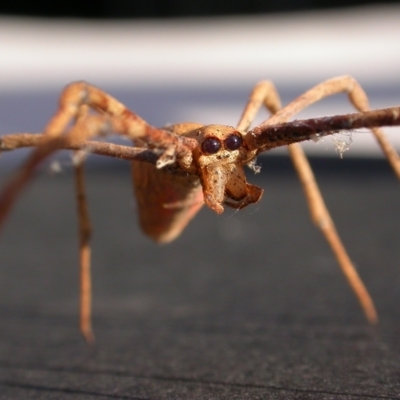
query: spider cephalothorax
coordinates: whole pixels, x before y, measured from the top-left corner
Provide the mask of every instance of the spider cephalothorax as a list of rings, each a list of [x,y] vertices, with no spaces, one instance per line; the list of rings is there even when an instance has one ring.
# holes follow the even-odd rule
[[[214,211],[220,214],[224,211],[224,205],[234,208],[239,209],[256,202],[261,198],[263,190],[257,186],[247,183],[244,167],[254,156],[254,151],[248,152],[243,138],[243,134],[232,127],[221,125],[209,125],[205,126],[195,123],[183,123],[169,126],[168,131],[187,138],[194,139],[196,143],[193,149],[191,165],[184,164],[179,167],[184,171],[179,174],[174,165],[163,168],[158,168],[151,164],[134,161],[133,170],[134,184],[138,208],[139,221],[144,232],[158,242],[168,242],[176,238],[182,231],[204,203]]]
[[[186,134],[187,137],[191,137],[197,139],[198,145],[193,153],[194,161],[197,165],[200,179],[203,189],[204,201],[211,209],[220,214],[224,210],[223,205],[239,209],[256,202],[261,198],[263,191],[261,188],[247,183],[245,174],[243,168],[254,156],[254,152],[249,152],[246,147],[243,138],[243,134],[231,126],[219,125],[209,125],[198,128]]]

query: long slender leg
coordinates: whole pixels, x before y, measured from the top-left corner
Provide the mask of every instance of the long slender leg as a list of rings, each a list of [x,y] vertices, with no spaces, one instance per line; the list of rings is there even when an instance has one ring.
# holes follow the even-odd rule
[[[94,339],[92,330],[91,317],[92,289],[91,291],[91,250],[90,246],[91,228],[86,196],[85,190],[84,173],[84,163],[78,161],[74,168],[75,185],[76,189],[79,230],[79,251],[80,273],[80,329],[84,337],[88,343],[93,343]]]
[[[370,110],[368,98],[365,92],[355,79],[349,76],[342,76],[325,81],[309,90],[280,110],[260,125],[272,125],[278,123],[286,122],[290,118],[300,111],[312,104],[322,99],[335,94],[342,93],[347,93],[350,101],[359,111],[366,111]],[[396,151],[386,137],[382,129],[378,128],[372,128],[371,130],[398,178],[400,179],[400,159]]]
[[[174,161],[175,157],[181,161],[190,164],[191,160],[191,153],[187,143],[177,135],[151,126],[112,97],[98,89],[85,83],[76,83],[68,86],[61,95],[59,108],[48,124],[40,141],[37,146],[23,166],[5,187],[0,196],[0,228],[19,194],[31,178],[36,167],[40,162],[57,150],[84,142],[89,139],[113,132],[127,136],[132,139],[140,139],[141,143],[165,150],[156,163],[160,167]],[[82,165],[77,165],[75,172],[75,177],[77,192],[80,241],[80,271],[81,291],[80,314],[80,328],[86,340],[91,343],[94,339],[91,327],[91,289],[90,266],[90,225],[85,196]],[[101,113],[94,115],[88,115],[89,108]]]
[[[368,319],[372,323],[377,322],[378,318],[372,299],[356,271],[341,241],[321,194],[308,161],[300,145],[296,144],[288,146],[289,153],[297,171],[307,198],[311,215],[314,222],[320,229],[331,247],[350,285],[357,296]],[[316,86],[292,102],[265,122],[271,124],[285,121],[303,108],[325,97],[342,92],[348,93],[350,102],[360,111],[366,111],[370,110],[367,95],[359,84],[352,77],[345,76],[331,79]],[[381,128],[373,128],[372,131],[398,178],[400,178],[400,158],[385,136]]]
[[[177,135],[162,129],[158,129],[150,125],[109,94],[96,87],[83,82],[77,82],[71,84],[65,88],[60,97],[60,102],[59,109],[50,121],[45,130],[45,135],[50,136],[59,136],[65,132],[68,125],[77,115],[81,106],[85,105],[108,116],[117,133],[123,134],[134,140],[139,139],[144,143],[152,145],[158,148],[168,148],[174,144],[179,147],[182,141]]]
[[[254,87],[249,97],[249,99],[246,105],[238,124],[236,128],[241,131],[247,131],[252,123],[257,113],[263,104],[273,115],[281,109],[281,104],[280,97],[274,85],[271,81],[261,81]]]
[[[378,317],[373,301],[360,277],[357,272],[338,234],[334,224],[315,179],[315,177],[308,160],[305,155],[303,150],[299,144],[288,145],[289,153],[304,190],[313,222],[314,222],[321,231],[329,244],[346,278],[357,297],[366,316],[370,323],[377,323]]]
[[[42,140],[19,171],[5,187],[0,197],[0,226],[8,214],[18,195],[30,179],[36,166],[55,151],[75,143],[80,143],[91,138],[112,132],[127,136],[133,139],[139,139],[146,144],[156,145],[162,149],[166,149],[167,156],[157,165],[160,167],[171,161],[170,154],[171,146],[176,146],[176,156],[183,163],[190,165],[191,155],[188,145],[191,139],[182,138],[170,132],[152,127],[139,117],[115,99],[99,89],[84,83],[75,83],[68,86],[61,95],[59,108],[46,127]],[[69,129],[69,125],[76,119],[83,105],[87,105],[92,109],[100,111],[102,115],[90,115],[79,121]]]
[[[123,145],[119,145],[108,142],[102,142],[93,140],[74,143],[70,139],[69,137],[65,137],[66,140],[63,149],[74,150],[82,150],[92,154],[96,154],[131,161],[136,160],[156,164],[158,157],[154,152],[146,148],[140,147],[135,147]],[[15,134],[4,135],[0,137],[0,152],[5,151],[10,151],[21,148],[28,147],[36,147],[41,144],[44,136],[40,133],[19,133]]]
[[[313,172],[301,146],[297,144],[288,146],[288,150],[305,192],[311,215],[314,222],[322,232],[332,249],[344,274],[353,290],[356,294],[359,300],[368,320],[372,323],[376,323],[378,319],[377,313],[372,299],[357,272],[341,241],[317,184]],[[352,77],[341,77],[326,82],[319,85],[288,105],[282,113],[285,117],[293,111],[297,112],[299,106],[304,107],[315,101],[339,92],[348,92],[351,103],[359,110],[364,111],[369,110],[368,99],[365,93],[359,84]],[[385,137],[383,131],[377,127],[371,130],[377,139],[396,174],[400,179],[400,162],[397,154]]]
[[[48,124],[41,139],[36,148],[23,166],[4,189],[0,197],[0,225],[2,224],[19,194],[32,177],[35,167],[44,159],[57,150],[72,144],[82,142],[93,137],[111,132],[123,134],[135,139],[139,138],[145,143],[155,143],[161,147],[170,148],[177,136],[165,131],[153,128],[135,114],[131,112],[122,104],[112,97],[98,89],[85,83],[76,83],[68,86],[61,95],[59,108]],[[75,181],[77,192],[78,212],[80,239],[80,280],[81,284],[80,309],[80,328],[87,341],[92,342],[94,338],[91,327],[91,289],[90,266],[90,225],[85,196],[82,165],[77,165],[75,171]],[[88,116],[89,108],[100,111],[102,115]],[[73,128],[68,129],[71,123]]]
[[[321,231],[328,242],[341,268],[358,299],[368,320],[372,323],[377,322],[377,314],[372,300],[349,257],[342,243],[317,185],[311,168],[301,147],[297,144],[289,146],[289,151],[296,170],[299,175],[309,206],[312,218]],[[239,123],[240,129],[247,129],[256,113],[263,103],[274,115],[264,122],[269,125],[285,121],[303,108],[322,98],[341,91],[347,91],[352,102],[357,102],[358,108],[363,109],[368,108],[368,101],[365,94],[359,85],[351,77],[341,77],[330,80],[315,87],[284,108],[279,110],[280,102],[275,89],[270,82],[262,82],[255,87]],[[378,132],[382,137],[382,132]]]
[[[79,239],[79,263],[80,267],[79,271],[80,281],[80,321],[79,325],[82,334],[88,343],[94,343],[94,338],[91,318],[92,310],[92,293],[91,270],[91,249],[90,244],[91,234],[92,233],[85,186],[84,173],[84,153],[81,151],[74,151],[74,175],[77,206]],[[76,121],[82,122],[88,116],[89,108],[87,105],[82,105],[79,109]]]

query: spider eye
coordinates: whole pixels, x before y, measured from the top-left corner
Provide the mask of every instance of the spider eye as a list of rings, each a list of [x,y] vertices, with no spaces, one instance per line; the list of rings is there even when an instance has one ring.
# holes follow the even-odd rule
[[[202,150],[204,153],[213,154],[217,153],[220,149],[221,148],[221,144],[220,140],[214,137],[207,137],[203,142],[201,146]]]
[[[241,146],[243,141],[242,137],[236,134],[232,134],[225,139],[224,144],[226,149],[231,151],[239,149]]]

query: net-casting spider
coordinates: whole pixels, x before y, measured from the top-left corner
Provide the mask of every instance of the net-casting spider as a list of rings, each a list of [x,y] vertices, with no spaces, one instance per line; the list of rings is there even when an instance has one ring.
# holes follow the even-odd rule
[[[69,149],[94,153],[131,160],[133,180],[141,229],[157,242],[169,242],[176,238],[204,204],[220,215],[224,210],[224,206],[240,209],[259,200],[264,192],[260,187],[247,183],[243,168],[246,164],[256,171],[255,160],[258,154],[273,148],[286,145],[305,192],[313,221],[324,235],[370,323],[377,322],[377,314],[372,300],[354,267],[341,241],[321,195],[308,162],[298,142],[328,135],[343,130],[352,130],[364,127],[370,128],[395,172],[400,179],[400,159],[379,127],[386,125],[400,125],[400,107],[370,111],[367,96],[358,83],[348,75],[328,80],[312,88],[283,108],[277,91],[271,81],[262,81],[253,88],[237,127],[191,123],[180,123],[163,128],[154,128],[108,94],[84,82],[71,83],[61,93],[59,108],[41,134],[15,134],[3,136],[0,142],[0,149],[4,151],[29,146],[36,147],[26,161],[4,188],[0,197],[0,225],[4,221],[20,192],[32,176],[37,165],[56,150]],[[83,177],[83,161],[74,165],[79,217],[80,247],[80,329],[88,343],[93,341],[91,322],[90,227]],[[359,113],[287,122],[295,114],[323,98],[345,91]],[[117,145],[92,140],[112,133],[125,136],[133,141],[134,147]],[[262,105],[271,112],[271,116],[255,128],[249,128]]]

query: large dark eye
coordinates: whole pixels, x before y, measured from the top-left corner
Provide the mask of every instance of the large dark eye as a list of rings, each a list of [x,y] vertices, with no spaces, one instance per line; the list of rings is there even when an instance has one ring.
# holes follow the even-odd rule
[[[202,150],[204,153],[213,154],[217,153],[220,149],[221,148],[221,144],[220,140],[214,137],[209,137],[204,140],[201,147],[202,147]]]
[[[234,134],[232,134],[225,139],[224,144],[226,149],[231,151],[236,150],[241,146],[243,141],[241,136]]]

